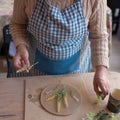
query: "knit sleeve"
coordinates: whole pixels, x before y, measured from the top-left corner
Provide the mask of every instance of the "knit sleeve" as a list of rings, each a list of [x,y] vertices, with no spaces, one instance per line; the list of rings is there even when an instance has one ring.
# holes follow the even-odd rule
[[[16,47],[21,44],[23,44],[27,46],[28,48],[29,46],[29,45],[26,32],[27,32],[27,26],[28,20],[28,16],[27,16],[25,11],[26,7],[25,6],[25,1],[27,0],[14,0],[14,5],[13,14],[10,24],[10,31],[14,42]]]
[[[93,67],[95,67],[99,65],[103,65],[104,66],[109,67],[109,63],[108,50],[108,36],[106,24],[106,17],[107,13],[106,15],[107,7],[107,1],[105,0],[93,0],[95,1],[92,7],[92,14],[90,18],[89,25],[88,30],[89,28],[89,38],[91,42],[91,53],[92,63]]]

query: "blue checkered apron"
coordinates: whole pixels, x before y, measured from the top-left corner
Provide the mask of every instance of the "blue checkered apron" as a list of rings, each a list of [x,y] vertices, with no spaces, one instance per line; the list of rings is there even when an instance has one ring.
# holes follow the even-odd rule
[[[69,7],[62,10],[60,10],[54,6],[48,4],[46,0],[37,0],[37,2],[31,17],[28,24],[28,36],[30,43],[30,60],[31,64],[38,61],[39,63],[34,68],[34,73],[54,75],[59,74],[78,73],[89,72],[90,68],[90,43],[87,37],[88,35],[85,19],[82,6],[81,0],[77,0],[74,4]]]

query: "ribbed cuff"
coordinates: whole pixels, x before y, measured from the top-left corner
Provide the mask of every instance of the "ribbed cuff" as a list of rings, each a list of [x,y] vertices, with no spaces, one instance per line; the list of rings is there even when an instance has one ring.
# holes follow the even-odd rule
[[[16,47],[20,45],[21,44],[25,45],[29,50],[29,44],[26,38],[15,38],[14,41],[14,43]]]
[[[92,60],[92,65],[94,69],[96,66],[102,65],[108,68],[109,68],[109,57],[99,56],[95,57],[93,57]]]

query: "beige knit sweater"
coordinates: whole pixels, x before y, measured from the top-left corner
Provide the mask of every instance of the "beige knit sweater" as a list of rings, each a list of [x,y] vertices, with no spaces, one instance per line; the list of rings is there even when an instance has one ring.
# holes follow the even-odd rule
[[[85,16],[88,29],[89,33],[89,38],[91,42],[91,47],[92,63],[94,67],[98,65],[103,65],[107,67],[109,66],[108,49],[108,35],[106,25],[106,13],[107,9],[106,0],[82,0],[82,3]],[[26,34],[26,32],[27,24],[31,16],[31,15],[36,3],[36,0],[14,0],[14,7],[13,16],[11,20],[10,26],[11,32],[15,45],[16,46],[17,46],[21,44],[25,44],[27,46],[29,46],[28,41]],[[74,0],[46,0],[48,3],[49,4],[53,5],[59,8],[59,9],[63,9],[70,6],[70,5],[74,4]]]

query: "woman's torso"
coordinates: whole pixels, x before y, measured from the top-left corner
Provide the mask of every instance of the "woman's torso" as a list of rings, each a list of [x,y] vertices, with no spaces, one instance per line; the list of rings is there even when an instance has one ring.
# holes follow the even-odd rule
[[[81,0],[75,0],[75,2],[71,2],[68,4],[65,2],[61,4],[57,2],[54,1],[54,5],[51,1],[38,0],[36,6],[30,19],[28,25],[28,30],[31,49],[36,52],[34,54],[30,50],[31,55],[29,56],[34,56],[31,60],[32,63],[39,61],[41,62],[34,68],[46,74],[64,74],[69,73],[84,72],[88,72],[90,68],[90,45],[87,39],[87,28],[85,23],[85,19],[82,7]]]
[[[73,5],[76,0],[47,0],[48,4],[49,4],[56,7],[61,10],[62,10],[72,5],[72,3]],[[82,0],[82,2],[84,13],[86,19],[86,23],[88,27],[89,19],[90,17],[92,12],[92,8],[91,8],[93,3],[89,2],[92,0],[83,0],[85,1]],[[25,6],[25,10],[28,17],[29,20],[32,14],[32,12],[35,6],[37,0],[26,0]]]

